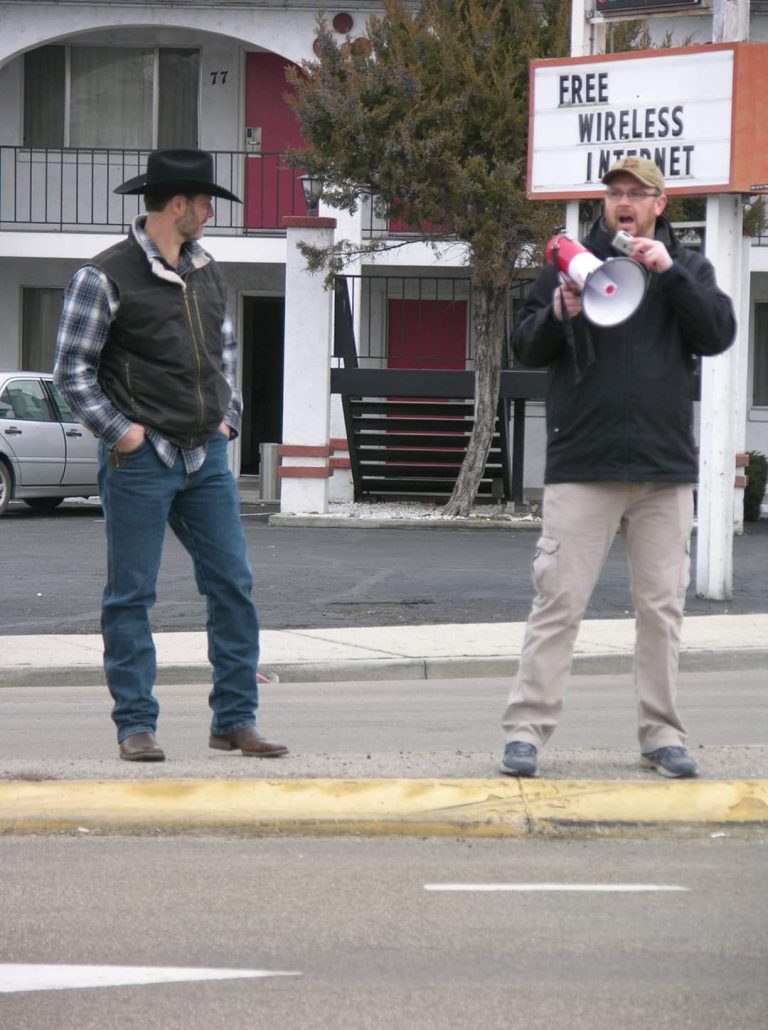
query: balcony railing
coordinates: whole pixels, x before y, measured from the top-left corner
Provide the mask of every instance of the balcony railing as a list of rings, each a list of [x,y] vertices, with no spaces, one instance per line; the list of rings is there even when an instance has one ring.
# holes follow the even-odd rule
[[[365,368],[444,368],[463,369],[472,367],[469,322],[471,299],[471,283],[468,277],[380,276],[350,276],[339,277],[339,286],[343,287],[348,309],[348,323],[355,341],[355,362]]]
[[[470,277],[450,275],[432,276],[375,275],[339,275],[336,280],[334,357],[348,367],[359,367],[364,369],[469,370],[474,369],[474,351],[471,331],[473,294]],[[518,307],[522,303],[532,282],[531,278],[522,278],[509,287],[507,302],[507,337]],[[511,367],[511,360],[505,339],[502,355],[502,366]]]
[[[91,232],[124,233],[137,213],[143,210],[141,197],[114,194],[115,187],[144,171],[149,150],[88,148],[47,149],[0,145],[0,231]],[[283,216],[307,214],[300,178],[303,169],[290,167],[279,152],[214,151],[215,182],[242,198],[242,204],[215,199],[213,218],[206,224],[206,235],[263,235],[282,231]],[[386,213],[370,196],[362,198],[362,236],[420,236],[419,229],[389,220]]]
[[[143,210],[141,197],[114,194],[115,187],[144,171],[149,150],[94,149],[50,149],[0,146],[0,230],[124,233],[135,215]],[[214,201],[214,216],[206,227],[207,234],[242,235],[268,233],[281,230],[283,216],[307,213],[299,177],[302,169],[289,167],[280,153],[248,153],[237,151],[213,151],[216,183],[243,199],[242,205],[219,199]]]

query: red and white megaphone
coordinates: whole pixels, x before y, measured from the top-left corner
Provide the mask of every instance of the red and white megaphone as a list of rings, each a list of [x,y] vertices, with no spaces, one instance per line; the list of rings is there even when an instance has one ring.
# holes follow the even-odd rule
[[[547,260],[553,262],[562,274],[582,296],[582,310],[587,320],[596,325],[606,327],[618,325],[632,316],[642,302],[647,286],[647,275],[642,265],[628,257],[610,258],[603,262],[579,243],[566,234],[552,236],[546,245],[545,252]]]

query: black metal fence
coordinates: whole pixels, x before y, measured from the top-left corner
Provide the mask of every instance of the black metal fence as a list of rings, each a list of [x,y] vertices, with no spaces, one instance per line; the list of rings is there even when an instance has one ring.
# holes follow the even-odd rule
[[[1,146],[0,151],[0,229],[81,232],[124,232],[143,207],[140,197],[114,194],[114,188],[145,170],[149,150],[84,148],[54,149]],[[231,151],[217,151],[213,153],[216,183],[244,199],[242,204],[215,199],[214,215],[206,227],[207,234],[244,235],[282,230],[282,220],[285,215],[306,214],[306,208],[299,178],[302,169],[289,167],[280,153]]]
[[[349,337],[354,337],[356,362],[363,368],[471,369],[472,348],[469,316],[471,305],[471,283],[468,277],[436,277],[392,275],[340,276],[339,287],[347,296],[345,320],[340,326],[337,319],[337,356],[350,356]],[[340,335],[346,333],[346,350],[341,350]]]
[[[338,277],[336,287],[335,356],[343,360],[346,367],[412,369],[473,370],[472,300],[473,290],[470,278],[466,276],[410,276],[387,275],[350,275]],[[507,324],[511,328],[516,306],[523,298],[531,280],[525,279],[513,285],[509,290]],[[504,366],[510,365],[505,339]]]

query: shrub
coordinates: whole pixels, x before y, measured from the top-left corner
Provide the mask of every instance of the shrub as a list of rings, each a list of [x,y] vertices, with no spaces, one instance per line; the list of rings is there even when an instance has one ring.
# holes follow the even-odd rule
[[[761,505],[765,492],[768,475],[768,458],[762,453],[755,451],[748,451],[749,460],[745,470],[747,482],[744,492],[744,521],[757,521],[760,517]]]

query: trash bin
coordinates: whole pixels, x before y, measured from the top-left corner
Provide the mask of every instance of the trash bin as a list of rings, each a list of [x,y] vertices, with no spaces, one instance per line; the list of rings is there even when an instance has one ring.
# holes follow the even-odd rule
[[[260,448],[259,483],[259,498],[263,501],[275,501],[279,500],[278,477],[278,443],[261,443]]]

